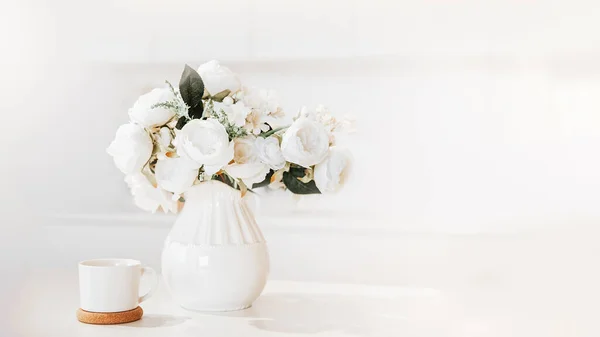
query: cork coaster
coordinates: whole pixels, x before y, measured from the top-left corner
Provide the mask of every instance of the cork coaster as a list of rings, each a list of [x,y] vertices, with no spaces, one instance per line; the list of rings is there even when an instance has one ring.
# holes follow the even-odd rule
[[[106,325],[113,324],[119,324],[133,322],[142,318],[143,312],[142,308],[138,306],[134,309],[128,311],[109,313],[103,313],[89,312],[84,310],[80,308],[76,311],[77,318],[80,322],[88,324]]]

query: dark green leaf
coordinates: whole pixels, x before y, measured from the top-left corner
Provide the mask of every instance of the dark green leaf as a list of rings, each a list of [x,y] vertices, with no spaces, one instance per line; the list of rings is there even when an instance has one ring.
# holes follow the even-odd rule
[[[181,130],[186,123],[188,122],[188,118],[184,116],[183,116],[178,119],[178,120],[175,127],[177,128],[175,129]]]
[[[291,166],[289,170],[289,173],[293,176],[297,178],[301,178],[305,176],[306,175],[305,170],[305,168],[300,166]]]
[[[179,89],[184,102],[189,106],[188,115],[193,119],[198,119],[202,117],[204,105],[203,104],[202,97],[204,93],[204,84],[199,74],[192,68],[188,65],[186,65],[182,74],[179,85]]]
[[[297,194],[319,194],[321,193],[312,179],[309,183],[304,183],[297,179],[292,173],[288,172],[283,172],[283,183],[292,193]]]
[[[224,98],[228,96],[231,92],[229,89],[227,89],[220,92],[215,95],[212,96],[213,101],[222,102]]]
[[[233,180],[229,179],[229,177],[225,175],[221,174],[223,175],[213,175],[212,180],[216,180],[221,182],[235,189],[239,189],[240,188],[236,186]]]
[[[271,169],[268,174],[266,176],[264,180],[258,183],[256,183],[252,185],[252,188],[257,188],[266,186],[270,184],[270,182],[271,178],[274,173],[273,169],[272,171]]]

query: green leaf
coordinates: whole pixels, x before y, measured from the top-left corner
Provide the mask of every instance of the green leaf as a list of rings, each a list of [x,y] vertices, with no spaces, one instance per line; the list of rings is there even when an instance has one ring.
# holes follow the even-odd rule
[[[291,175],[297,178],[301,178],[305,176],[306,175],[305,168],[300,166],[290,166],[290,167],[289,171]]]
[[[290,126],[283,126],[285,127],[281,127],[269,130],[269,131],[262,133],[258,136],[260,136],[264,138],[266,138],[276,133],[289,127]]]
[[[272,176],[274,173],[273,169],[272,171],[271,169],[267,174],[264,180],[258,183],[253,184],[252,186],[253,190],[255,188],[263,187],[269,185],[271,181],[270,181]]]
[[[219,175],[214,175],[212,176],[212,180],[220,181],[221,182],[235,189],[239,189],[236,185],[234,180],[230,179],[229,175],[221,174]]]
[[[204,91],[204,84],[199,74],[192,68],[186,64],[180,80],[179,86],[179,90],[184,101],[189,108],[188,115],[193,119],[198,119],[202,117],[204,108],[202,98]]]
[[[231,92],[229,89],[227,89],[220,92],[215,95],[212,96],[213,101],[222,102],[224,98],[228,96]]]
[[[177,128],[175,129],[181,130],[186,123],[188,122],[188,118],[184,116],[183,116],[178,119],[178,120],[175,127]]]
[[[290,172],[283,172],[283,183],[292,193],[297,194],[319,194],[321,193],[312,179],[309,183],[304,183],[299,180],[292,174],[290,168]]]

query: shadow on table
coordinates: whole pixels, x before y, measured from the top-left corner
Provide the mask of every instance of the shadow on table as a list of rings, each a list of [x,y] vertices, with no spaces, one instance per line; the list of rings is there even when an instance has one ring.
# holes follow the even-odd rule
[[[142,319],[131,323],[125,324],[122,326],[133,327],[144,327],[149,328],[166,327],[170,327],[175,326],[181,324],[190,319],[190,317],[177,316],[171,315],[150,314],[142,316]]]
[[[369,298],[347,295],[277,293],[262,295],[251,308],[241,311],[218,314],[223,316],[244,317],[249,319],[249,324],[260,330],[283,333],[300,333],[307,334],[336,331],[358,336],[378,335],[383,332],[388,333],[395,331],[399,331],[406,318],[403,308],[398,308],[398,302],[386,299]]]

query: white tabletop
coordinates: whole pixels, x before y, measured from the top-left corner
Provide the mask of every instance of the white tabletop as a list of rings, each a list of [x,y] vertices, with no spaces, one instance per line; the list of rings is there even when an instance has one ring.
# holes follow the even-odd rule
[[[203,313],[186,311],[173,303],[162,284],[155,296],[142,305],[145,313],[142,320],[128,324],[108,326],[96,326],[79,323],[75,317],[78,301],[77,276],[73,271],[50,270],[38,271],[28,275],[12,298],[20,305],[11,314],[12,331],[21,336],[75,336],[98,337],[141,336],[145,337],[186,336],[331,336],[425,336],[429,337],[512,336],[530,337],[535,336],[592,336],[595,329],[596,306],[582,307],[580,294],[574,288],[572,297],[550,292],[543,285],[539,291],[519,290],[498,285],[458,290],[441,290],[413,287],[311,283],[271,280],[263,294],[250,309],[227,313]]]
[[[161,284],[154,297],[142,304],[145,314],[141,321],[115,326],[96,326],[79,323],[74,315],[78,306],[77,247],[93,246],[84,252],[86,256],[98,256],[102,244],[108,244],[114,235],[105,228],[92,233],[86,228],[76,237],[78,227],[69,227],[53,236],[51,231],[43,232],[43,240],[36,241],[35,252],[29,246],[21,247],[22,240],[11,240],[0,246],[4,262],[0,266],[0,337],[56,336],[61,337],[100,337],[104,336],[181,337],[329,336],[474,337],[600,337],[600,246],[598,242],[600,231],[595,224],[589,228],[508,236],[492,235],[464,236],[401,236],[391,239],[346,236],[337,242],[333,236],[322,238],[322,249],[309,256],[308,244],[320,244],[317,240],[304,240],[301,245],[290,245],[287,237],[271,235],[273,272],[263,294],[249,310],[227,313],[200,313],[187,311],[177,306]],[[283,267],[302,268],[302,273],[283,273]],[[125,243],[132,241],[140,231],[132,229]],[[166,233],[158,232],[153,242],[156,246]],[[113,243],[109,250],[128,256],[127,251],[117,251]],[[381,245],[382,250],[375,250],[369,245]],[[25,261],[19,258],[27,254],[32,257]],[[325,250],[332,242],[335,249]],[[60,244],[42,246],[55,241]],[[15,249],[8,249],[12,241]],[[368,276],[379,272],[376,278]],[[84,234],[91,239],[82,240]],[[138,245],[130,250],[140,250]],[[360,260],[367,253],[369,258]],[[326,268],[333,273],[322,272]],[[68,237],[70,241],[58,239]]]
[[[79,323],[74,316],[78,303],[77,275],[71,272],[47,270],[32,273],[22,286],[19,310],[14,312],[13,322],[15,331],[25,336],[86,336],[90,337],[145,336],[283,336],[319,335],[328,336],[390,336],[413,329],[422,329],[428,326],[427,317],[443,300],[438,290],[387,286],[308,283],[286,281],[270,281],[262,295],[250,309],[226,313],[203,313],[184,310],[175,304],[162,284],[154,296],[142,305],[144,312],[142,320],[128,324],[108,326],[96,326]]]

